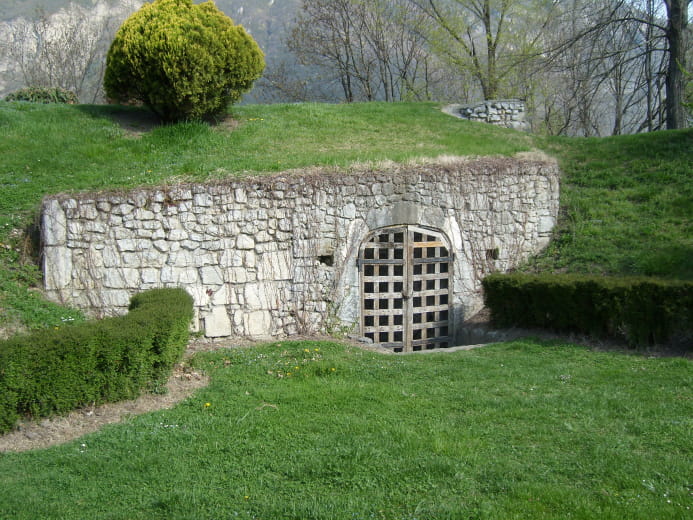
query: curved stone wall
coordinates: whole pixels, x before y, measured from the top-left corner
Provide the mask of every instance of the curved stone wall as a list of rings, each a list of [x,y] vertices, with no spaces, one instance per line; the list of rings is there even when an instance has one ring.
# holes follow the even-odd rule
[[[487,100],[463,105],[458,104],[447,107],[447,112],[455,116],[472,121],[488,123],[517,130],[527,131],[531,128],[525,120],[525,105],[524,101],[516,99],[505,99],[503,100]]]
[[[398,225],[414,225],[437,230],[446,237],[453,251],[451,299],[452,319],[457,324],[482,308],[481,280],[488,272],[509,270],[547,245],[558,212],[559,172],[555,162],[542,157],[521,158],[457,158],[418,164],[385,164],[341,170],[320,169],[206,183],[143,188],[131,191],[55,195],[43,200],[41,226],[45,288],[49,297],[99,316],[123,313],[132,294],[152,287],[184,287],[195,298],[196,325],[211,337],[236,335],[259,338],[340,330],[359,333],[361,305],[357,256],[362,241],[374,229]]]

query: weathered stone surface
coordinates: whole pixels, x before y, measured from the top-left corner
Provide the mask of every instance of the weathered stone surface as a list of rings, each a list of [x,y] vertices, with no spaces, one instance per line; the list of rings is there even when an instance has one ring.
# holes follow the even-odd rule
[[[209,312],[204,315],[204,329],[206,337],[224,337],[232,335],[232,325],[229,316],[225,307],[221,306],[216,306]]]
[[[291,276],[291,265],[290,250],[281,251],[267,252],[260,256],[260,260],[257,265],[257,274],[258,280],[288,280]]]
[[[447,114],[477,122],[483,122],[523,131],[529,130],[529,125],[524,119],[525,106],[522,100],[514,99],[509,100],[488,100],[475,103],[462,105],[458,104],[446,106],[444,110]]]
[[[149,287],[184,287],[194,298],[196,322],[210,336],[241,334],[258,337],[321,331],[336,320],[358,333],[362,294],[357,260],[361,243],[371,231],[384,227],[409,224],[437,230],[448,239],[454,258],[451,300],[453,315],[461,318],[472,313],[482,305],[481,280],[490,269],[501,271],[514,267],[548,243],[558,210],[558,170],[555,162],[542,157],[451,159],[437,164],[397,165],[333,172],[322,175],[283,175],[242,180],[137,190],[130,194],[55,196],[44,201],[41,220],[46,293],[52,298],[105,316],[126,312],[130,296]],[[496,113],[518,111],[506,103],[496,103],[492,110]]]
[[[249,336],[260,339],[269,338],[272,325],[272,319],[270,311],[255,311],[244,314],[244,329]]]
[[[255,240],[250,235],[244,234],[240,234],[237,238],[236,244],[236,248],[240,250],[247,250],[255,248]]]
[[[44,247],[43,254],[44,284],[47,291],[58,291],[69,288],[72,281],[72,256],[69,250],[61,247]]]
[[[202,283],[206,285],[219,285],[223,284],[223,279],[221,271],[218,266],[205,266],[200,269],[201,279],[202,277]]]

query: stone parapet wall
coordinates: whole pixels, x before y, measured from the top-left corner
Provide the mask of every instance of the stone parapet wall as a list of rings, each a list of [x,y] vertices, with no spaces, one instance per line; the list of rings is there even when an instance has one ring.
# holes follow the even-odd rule
[[[510,99],[506,100],[489,100],[463,105],[453,105],[453,113],[459,117],[472,121],[483,122],[514,129],[525,131],[529,130],[529,126],[525,119],[525,105],[523,101],[516,99]]]
[[[452,305],[456,321],[469,317],[483,306],[480,281],[487,272],[509,270],[547,245],[558,211],[559,171],[554,161],[540,157],[522,158],[458,158],[423,164],[362,166],[344,170],[323,169],[300,173],[294,172],[205,183],[142,188],[126,192],[67,194],[47,197],[42,204],[41,229],[45,290],[53,300],[81,308],[96,316],[125,313],[131,295],[154,287],[183,287],[195,298],[196,324],[209,336],[247,336],[259,338],[340,330],[359,331],[360,299],[357,259],[360,243],[370,231],[387,226],[409,224],[439,229],[448,237],[454,253]]]

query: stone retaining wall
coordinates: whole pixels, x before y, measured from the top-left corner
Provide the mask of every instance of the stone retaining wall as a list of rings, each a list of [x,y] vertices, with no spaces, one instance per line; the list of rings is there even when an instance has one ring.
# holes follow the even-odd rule
[[[523,101],[515,99],[510,99],[506,100],[489,100],[463,105],[453,105],[454,114],[464,119],[479,122],[483,122],[514,129],[525,131],[529,130],[529,126],[525,119],[525,105]]]
[[[373,229],[404,223],[442,230],[454,252],[452,299],[453,317],[458,323],[482,308],[481,280],[487,272],[510,269],[547,245],[558,210],[558,168],[554,161],[540,158],[456,158],[425,164],[398,165],[392,164],[337,170],[326,169],[300,173],[293,172],[200,184],[186,184],[138,189],[127,192],[68,194],[47,197],[42,204],[41,228],[45,287],[48,297],[100,316],[124,313],[133,293],[155,287],[184,287],[195,299],[196,324],[208,336],[248,336],[258,338],[340,330],[358,332],[361,300],[357,259],[361,241]]]

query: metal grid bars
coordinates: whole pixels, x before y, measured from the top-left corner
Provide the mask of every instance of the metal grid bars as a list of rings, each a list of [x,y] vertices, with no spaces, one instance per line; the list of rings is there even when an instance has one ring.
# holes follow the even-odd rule
[[[441,233],[412,226],[401,226],[377,230],[368,235],[362,244],[359,256],[359,265],[361,273],[362,307],[362,334],[381,346],[392,349],[396,352],[416,351],[450,346],[450,329],[449,320],[450,298],[449,294],[452,257]]]

